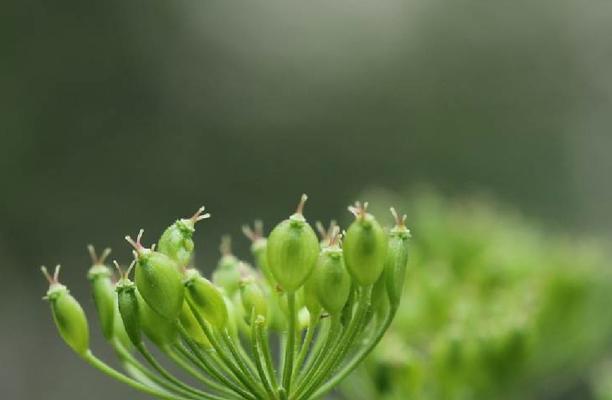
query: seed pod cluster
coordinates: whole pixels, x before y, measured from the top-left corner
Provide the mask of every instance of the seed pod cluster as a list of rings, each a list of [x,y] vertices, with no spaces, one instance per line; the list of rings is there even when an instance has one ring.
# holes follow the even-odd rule
[[[348,354],[366,354],[379,341],[375,338],[386,330],[388,323],[380,324],[381,318],[373,319],[373,299],[379,291],[392,302],[398,297],[402,286],[395,281],[403,276],[407,259],[406,230],[403,224],[385,232],[375,218],[366,211],[367,205],[350,207],[356,218],[343,235],[334,221],[328,230],[317,226],[322,235],[321,241],[303,214],[307,196],[303,195],[295,212],[275,226],[266,238],[261,221],[241,230],[251,241],[252,265],[232,253],[229,236],[224,237],[220,246],[221,256],[209,280],[193,266],[195,224],[208,216],[201,207],[192,217],[177,220],[164,230],[156,244],[148,248],[142,244],[143,230],[135,238],[125,236],[133,251],[134,259],[125,274],[116,262],[119,279],[114,283],[112,271],[104,262],[111,250],[106,250],[98,257],[93,247],[89,248],[93,264],[88,273],[104,337],[111,343],[134,381],[127,377],[120,378],[134,387],[162,398],[211,398],[203,391],[179,380],[166,370],[147,349],[146,344],[151,342],[197,380],[201,380],[216,398],[283,398],[309,399],[320,395],[317,391],[335,385],[334,374],[340,375]],[[57,273],[52,277],[47,274],[50,284],[48,296],[59,332],[68,345],[98,369],[108,373],[109,369],[90,352],[87,321],[81,307],[64,286],[57,283]],[[283,338],[285,354],[281,366],[273,366],[269,330]],[[131,355],[137,350],[150,365],[152,372]],[[316,336],[320,345],[315,349],[312,342]],[[250,352],[242,347],[250,343]],[[118,378],[117,371],[108,374]]]

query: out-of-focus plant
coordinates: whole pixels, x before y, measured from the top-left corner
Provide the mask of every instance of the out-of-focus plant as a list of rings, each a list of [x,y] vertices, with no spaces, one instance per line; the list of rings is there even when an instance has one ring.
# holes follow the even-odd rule
[[[612,303],[612,278],[604,248],[593,240],[547,232],[510,210],[501,208],[486,200],[448,201],[432,193],[401,196],[383,192],[369,193],[367,197],[380,202],[392,201],[409,210],[410,222],[416,233],[401,307],[389,333],[365,365],[353,374],[341,387],[347,399],[483,399],[552,398],[574,389],[588,377],[589,370],[612,344],[612,320],[608,311]],[[600,383],[597,388],[602,393],[611,388]]]
[[[196,222],[208,217],[203,207],[190,218],[179,219],[165,230],[156,244],[147,249],[141,242],[143,231],[135,239],[125,237],[133,249],[134,260],[125,273],[115,261],[121,277],[113,283],[112,270],[104,263],[111,250],[107,250],[98,256],[93,247],[89,247],[93,263],[88,274],[102,332],[122,361],[125,372],[114,369],[94,355],[89,346],[89,327],[84,311],[65,286],[58,282],[59,265],[52,276],[42,267],[50,285],[47,296],[55,323],[62,338],[83,359],[104,374],[145,393],[167,400],[242,399],[304,400],[321,397],[358,365],[378,343],[394,318],[399,304],[408,258],[409,231],[394,209],[395,225],[386,231],[367,209],[367,203],[348,208],[356,217],[343,234],[335,224],[323,231],[321,241],[302,213],[307,196],[303,195],[295,213],[277,225],[265,239],[261,223],[256,223],[254,231],[246,226],[243,232],[253,241],[251,249],[258,269],[238,260],[231,252],[228,240],[222,242],[222,257],[210,281],[191,266]],[[149,349],[150,343],[197,384],[187,383],[165,367]],[[280,339],[279,363],[273,363],[271,333]],[[134,282],[128,277],[134,269]]]

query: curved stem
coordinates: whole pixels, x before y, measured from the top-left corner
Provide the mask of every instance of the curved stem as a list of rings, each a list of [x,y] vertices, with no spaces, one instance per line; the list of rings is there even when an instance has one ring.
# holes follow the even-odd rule
[[[255,373],[249,369],[249,368],[236,347],[234,342],[226,330],[224,330],[221,334],[222,339],[227,347],[229,348],[230,352],[234,359],[237,363],[239,368],[255,389],[258,394],[265,398],[265,393],[261,386],[257,384],[256,379]]]
[[[360,331],[368,310],[370,307],[370,302],[372,285],[362,288],[355,317],[351,321],[349,326],[342,336],[342,337],[332,351],[331,355],[317,372],[313,380],[309,383],[302,396],[295,398],[306,399],[316,390],[317,386],[321,384],[323,380],[331,374],[337,363],[341,361],[341,357],[352,345],[359,332]]]
[[[216,351],[221,360],[231,371],[239,381],[255,395],[259,399],[260,393],[257,387],[253,385],[249,378],[240,371],[225,352],[218,342],[209,325],[203,319],[191,300],[187,298],[187,302],[198,323],[203,330],[210,343]]]
[[[203,384],[210,388],[231,398],[239,398],[230,390],[228,388],[204,375],[190,365],[186,360],[197,366],[199,366],[193,355],[188,352],[185,354],[180,354],[174,349],[168,348],[163,351],[183,370]]]
[[[218,397],[194,388],[182,382],[167,371],[154,357],[148,350],[143,342],[136,345],[136,347],[148,363],[162,376],[169,382],[176,386],[176,390],[186,396],[197,399],[199,397],[212,400],[218,400],[223,399]]]
[[[236,383],[215,369],[210,362],[201,352],[195,343],[190,339],[183,327],[179,327],[182,338],[197,359],[201,364],[199,365],[212,376],[227,386],[227,387],[246,399],[255,400],[255,396],[248,392]]]
[[[397,311],[398,306],[393,306],[384,322],[375,335],[373,339],[365,348],[358,352],[354,358],[349,362],[332,378],[324,384],[313,394],[312,398],[318,398],[330,390],[349,374],[378,344],[391,324]]]
[[[84,354],[82,355],[83,359],[92,366],[110,377],[135,389],[153,396],[166,400],[190,400],[189,398],[173,395],[167,392],[152,388],[141,383],[125,375],[111,367],[98,358],[89,350]]]
[[[331,324],[330,328],[326,333],[324,343],[315,356],[313,361],[306,372],[292,398],[298,398],[312,383],[317,374],[317,372],[322,364],[326,363],[331,356],[331,351],[334,347],[334,341],[342,338],[341,333],[342,324],[339,315],[335,315],[331,317]]]

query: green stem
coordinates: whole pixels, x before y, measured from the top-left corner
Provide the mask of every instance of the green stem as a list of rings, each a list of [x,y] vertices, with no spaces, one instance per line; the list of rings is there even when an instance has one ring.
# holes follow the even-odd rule
[[[223,363],[228,367],[238,380],[258,398],[259,398],[260,393],[256,385],[253,385],[248,377],[241,372],[232,361],[218,342],[209,325],[204,321],[199,312],[188,297],[187,300],[188,304],[198,323],[203,330],[212,347],[216,350],[218,355]]]
[[[135,379],[146,385],[153,385],[158,388],[170,385],[148,369],[141,363],[116,339],[112,339],[110,342],[122,363],[125,371]]]
[[[93,354],[89,349],[85,354],[82,355],[83,359],[92,366],[110,377],[135,389],[153,396],[166,400],[190,400],[189,398],[173,395],[167,392],[152,388],[141,383],[125,375],[111,367],[95,356]]]
[[[257,339],[257,325],[265,323],[263,319],[255,319],[255,312],[252,312],[251,321],[251,338],[252,352],[254,357],[257,370],[260,378],[263,383],[267,393],[268,393],[270,399],[276,399],[276,395],[268,377],[266,374],[262,359],[265,357],[262,354],[262,350]]]
[[[256,340],[263,353],[265,365],[270,378],[272,387],[274,388],[278,387],[274,365],[272,361],[272,357],[269,345],[269,340],[266,327],[262,324],[256,326]]]
[[[295,293],[293,292],[287,292],[288,308],[288,317],[289,321],[288,328],[287,344],[285,350],[285,355],[283,367],[282,385],[288,396],[291,392],[290,389],[293,370],[295,347],[296,326]]]
[[[318,398],[330,390],[349,374],[360,362],[364,360],[380,341],[392,322],[397,311],[397,305],[394,305],[390,311],[385,321],[375,335],[373,340],[365,348],[358,352],[354,358],[349,362],[332,378],[324,384],[314,393],[312,398]]]
[[[241,387],[235,382],[230,380],[229,378],[217,371],[207,358],[201,353],[201,351],[193,341],[189,337],[184,328],[180,327],[180,332],[183,339],[191,351],[201,364],[199,365],[212,376],[224,384],[229,388],[246,399],[252,400],[256,400],[255,396],[254,396]]]
[[[176,386],[176,391],[181,393],[186,396],[196,399],[199,397],[212,400],[220,400],[221,398],[202,391],[194,388],[182,382],[167,371],[154,357],[148,350],[142,341],[136,347],[148,363],[162,376],[169,382]]]
[[[231,391],[228,388],[204,375],[190,365],[188,361],[197,366],[196,358],[186,350],[186,354],[179,354],[175,349],[167,348],[164,351],[179,367],[203,384],[212,389],[226,396],[230,396],[230,398],[239,398]],[[203,368],[204,372],[208,370]]]
[[[254,372],[250,370],[237,349],[235,344],[226,329],[220,334],[225,344],[229,349],[231,354],[236,362],[237,362],[238,366],[250,383],[255,389],[258,394],[265,398],[265,390],[261,386],[257,384],[256,379]]]
[[[292,398],[298,398],[300,394],[310,386],[315,376],[321,365],[326,362],[331,355],[331,351],[334,346],[334,341],[338,341],[338,338],[341,338],[340,332],[342,326],[339,315],[331,316],[330,328],[326,333],[325,342],[314,357],[314,361],[310,364],[309,368],[306,372]]]
[[[301,348],[296,361],[292,379],[295,380],[297,373],[301,370],[303,362],[307,355],[309,350],[321,316],[321,311],[320,311],[314,315],[311,315],[305,338],[302,343]]]
[[[331,355],[317,372],[313,380],[309,383],[302,396],[296,396],[295,399],[307,399],[312,393],[326,378],[330,376],[337,364],[341,359],[342,355],[350,348],[362,327],[363,322],[367,312],[370,307],[370,301],[372,285],[362,288],[355,317],[351,321],[349,326],[342,336],[342,337],[332,351]]]

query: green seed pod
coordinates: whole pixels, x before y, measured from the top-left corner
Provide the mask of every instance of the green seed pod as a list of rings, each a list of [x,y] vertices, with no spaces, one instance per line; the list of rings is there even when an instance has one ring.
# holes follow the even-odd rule
[[[88,250],[92,260],[92,265],[88,272],[87,277],[91,284],[94,302],[97,312],[103,334],[108,341],[114,336],[115,306],[116,296],[113,283],[111,279],[112,275],[111,271],[104,263],[111,251],[108,247],[105,249],[102,254],[98,257],[93,246],[88,244]]]
[[[387,249],[387,237],[383,229],[372,215],[366,212],[367,208],[367,202],[362,207],[360,203],[356,203],[356,207],[349,207],[349,210],[356,216],[356,220],[351,224],[346,233],[343,245],[343,249],[346,265],[349,271],[357,283],[362,286],[371,285],[375,283],[381,274],[384,268],[385,257]]]
[[[240,286],[240,292],[243,306],[247,315],[251,315],[252,311],[255,311],[256,316],[262,316],[267,317],[267,307],[268,309],[266,298],[263,291],[257,282],[253,279],[245,279]]]
[[[205,348],[211,348],[211,345],[209,341],[194,315],[186,302],[184,302],[181,313],[179,316],[179,319],[182,325],[192,340],[193,340],[201,346]]]
[[[136,262],[132,263],[127,271],[116,284],[116,289],[118,300],[118,307],[124,328],[130,340],[135,346],[139,346],[142,342],[141,313],[141,305],[139,304],[136,286],[128,277],[131,270]],[[117,269],[121,272],[119,265],[115,262]]]
[[[158,242],[158,251],[173,259],[177,263],[179,267],[185,267],[189,264],[194,247],[192,236],[195,231],[195,225],[197,222],[210,217],[210,213],[202,214],[206,207],[202,206],[192,217],[178,220],[164,231]]]
[[[207,279],[201,276],[196,269],[191,269],[186,271],[185,285],[188,298],[193,304],[207,322],[216,329],[221,330],[226,327],[228,316],[227,309],[223,295],[217,287]]]
[[[304,297],[304,303],[306,308],[311,315],[316,315],[321,311],[322,307],[318,300],[316,283],[318,279],[314,278],[316,271],[316,265],[315,269],[305,283],[303,287]]]
[[[212,280],[214,284],[224,289],[229,296],[233,296],[239,289],[241,274],[239,267],[240,261],[231,253],[231,240],[229,236],[224,236],[222,239],[220,249],[222,255],[212,276]]]
[[[351,286],[351,278],[347,271],[344,264],[343,253],[338,243],[340,236],[336,231],[335,237],[330,246],[323,249],[319,257],[315,268],[309,280],[314,287],[314,291],[319,304],[331,315],[336,315],[341,312],[349,297]]]
[[[131,350],[133,344],[124,326],[121,314],[119,310],[118,299],[118,295],[116,295],[115,300],[114,322],[113,327],[113,337],[121,343],[126,350]],[[116,291],[116,285],[115,288]]]
[[[401,219],[393,207],[391,211],[396,220],[396,225],[390,230],[387,255],[385,265],[386,284],[387,290],[391,304],[397,304],[399,303],[405,281],[405,276],[408,262],[409,252],[409,245],[410,232],[405,225],[406,215],[402,215]]]
[[[244,234],[250,239],[252,243],[250,249],[255,260],[255,264],[262,272],[270,286],[275,286],[276,282],[270,270],[267,255],[267,240],[264,235],[263,230],[263,222],[257,219],[254,223],[254,229],[251,229],[248,225],[244,225],[242,229]]]
[[[135,269],[135,281],[139,292],[149,307],[161,316],[171,322],[175,322],[182,308],[184,296],[184,289],[181,274],[177,265],[174,261],[165,254],[149,249],[143,247],[140,242],[142,236],[143,230],[141,230],[135,243],[128,235],[125,239],[135,248],[135,257],[137,261]]]
[[[312,228],[307,223],[302,213],[307,196],[303,195],[296,211],[291,217],[277,225],[270,234],[267,244],[267,258],[271,272],[278,284],[287,292],[294,292],[301,287],[312,271],[319,253],[319,243],[316,235]]]
[[[48,300],[50,303],[54,321],[62,339],[79,355],[85,355],[89,348],[89,329],[87,319],[82,308],[76,299],[71,295],[66,287],[58,282],[58,277],[61,266],[57,265],[53,276],[50,276],[45,267],[40,267],[43,273],[49,281],[50,286],[44,299]]]
[[[160,348],[176,343],[178,339],[178,333],[176,325],[177,320],[171,321],[161,316],[150,307],[146,303],[138,290],[136,292],[140,313],[140,323],[143,331],[148,338]]]

